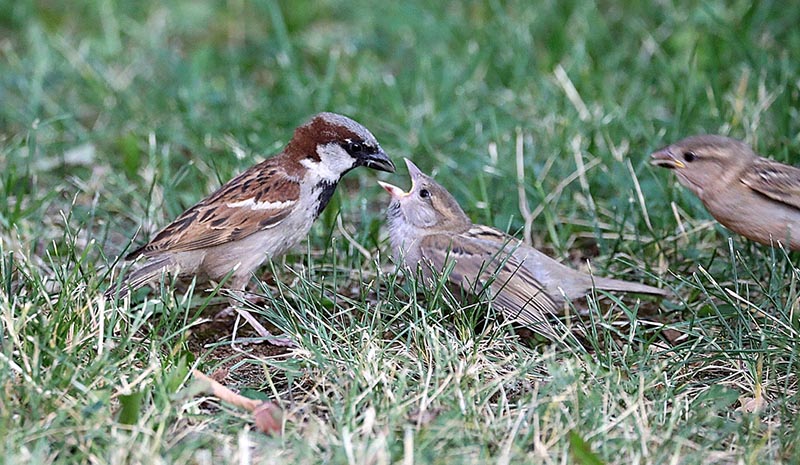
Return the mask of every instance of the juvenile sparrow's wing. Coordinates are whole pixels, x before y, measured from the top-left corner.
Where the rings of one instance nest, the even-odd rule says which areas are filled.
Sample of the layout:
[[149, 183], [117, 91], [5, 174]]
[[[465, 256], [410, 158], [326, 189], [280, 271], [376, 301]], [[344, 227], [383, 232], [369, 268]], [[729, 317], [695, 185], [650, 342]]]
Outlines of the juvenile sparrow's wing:
[[289, 175], [281, 166], [279, 158], [272, 158], [250, 168], [224, 185], [213, 194], [189, 209], [157, 234], [149, 243], [129, 254], [126, 259], [131, 260], [141, 255], [150, 256], [163, 252], [184, 252], [216, 246], [244, 238], [257, 232], [275, 227], [290, 214], [300, 194], [299, 179]]
[[766, 158], [758, 158], [751, 166], [742, 177], [741, 181], [755, 191], [772, 199], [800, 209], [800, 168], [783, 164]]
[[510, 237], [506, 236], [505, 243], [485, 238], [487, 228], [478, 226], [463, 234], [441, 234], [429, 235], [421, 239], [420, 248], [423, 257], [430, 261], [434, 269], [441, 273], [451, 262], [453, 268], [448, 278], [467, 292], [478, 294], [487, 288], [495, 304], [501, 308], [507, 318], [512, 319], [549, 338], [555, 338], [557, 334], [548, 317], [558, 313], [561, 307], [546, 291], [542, 285], [513, 253], [515, 244], [509, 242]]
[[571, 300], [583, 297], [593, 288], [611, 291], [629, 292], [664, 296], [668, 294], [666, 290], [639, 283], [591, 275], [574, 269], [563, 264], [540, 251], [496, 229], [485, 226], [476, 225], [467, 233], [476, 239], [488, 242], [485, 248], [498, 248], [502, 247], [509, 253], [513, 253], [513, 262], [518, 264], [525, 269], [525, 273], [516, 273], [528, 281], [536, 281], [556, 303], [562, 303], [564, 298]]

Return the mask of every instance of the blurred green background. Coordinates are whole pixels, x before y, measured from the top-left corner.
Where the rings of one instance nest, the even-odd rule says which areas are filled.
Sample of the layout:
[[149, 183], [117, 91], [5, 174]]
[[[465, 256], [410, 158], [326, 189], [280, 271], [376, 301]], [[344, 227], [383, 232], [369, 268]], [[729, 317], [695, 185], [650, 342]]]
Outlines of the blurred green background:
[[[659, 2], [655, 3], [567, 1], [549, 2], [295, 2], [259, 1], [199, 2], [9, 2], [2, 7], [1, 123], [5, 170], [37, 176], [32, 201], [47, 193], [38, 191], [68, 177], [95, 185], [102, 208], [134, 224], [154, 213], [160, 225], [237, 172], [280, 149], [295, 127], [320, 110], [346, 113], [368, 126], [396, 159], [408, 155], [452, 190], [474, 219], [504, 228], [521, 226], [517, 197], [504, 188], [516, 175], [514, 152], [518, 129], [524, 138], [527, 194], [532, 205], [545, 207], [536, 225], [558, 249], [579, 229], [602, 239], [601, 230], [620, 228], [629, 233], [639, 227], [630, 170], [640, 173], [656, 229], [675, 225], [667, 206], [676, 194], [696, 215], [700, 204], [667, 188], [667, 173], [652, 174], [646, 166], [648, 152], [685, 135], [702, 132], [724, 132], [750, 141], [774, 157], [786, 161], [797, 144], [798, 68], [800, 49], [797, 9], [768, 2]], [[573, 182], [556, 199], [544, 200], [576, 167], [576, 149], [591, 166], [585, 187]], [[150, 183], [163, 188], [164, 214], [153, 212], [146, 194]], [[89, 143], [95, 151], [87, 162], [71, 151]], [[379, 195], [371, 182], [361, 181], [370, 203]], [[20, 218], [12, 213], [6, 227]], [[488, 152], [496, 144], [496, 158]]]

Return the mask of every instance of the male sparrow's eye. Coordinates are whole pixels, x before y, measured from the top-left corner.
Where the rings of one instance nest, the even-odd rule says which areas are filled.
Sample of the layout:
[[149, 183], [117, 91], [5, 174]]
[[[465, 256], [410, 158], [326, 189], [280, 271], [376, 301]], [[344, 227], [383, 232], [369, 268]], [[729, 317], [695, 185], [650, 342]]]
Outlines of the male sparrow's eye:
[[430, 197], [430, 192], [426, 189], [421, 189], [419, 193], [420, 197], [425, 199]]
[[361, 152], [363, 148], [362, 144], [361, 144], [357, 142], [349, 142], [347, 148], [348, 152], [352, 153], [356, 153]]
[[694, 152], [688, 151], [686, 152], [684, 152], [683, 157], [686, 162], [691, 162], [695, 160], [696, 160], [697, 156]]

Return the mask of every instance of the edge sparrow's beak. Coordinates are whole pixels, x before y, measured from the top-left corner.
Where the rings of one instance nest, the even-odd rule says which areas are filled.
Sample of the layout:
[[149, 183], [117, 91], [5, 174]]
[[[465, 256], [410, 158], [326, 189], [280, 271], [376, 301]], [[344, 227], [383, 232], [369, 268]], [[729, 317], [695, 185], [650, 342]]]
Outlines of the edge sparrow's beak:
[[383, 150], [379, 149], [377, 152], [364, 156], [361, 162], [362, 165], [375, 170], [393, 173], [395, 172], [395, 166]]
[[686, 166], [683, 162], [677, 159], [669, 148], [665, 148], [651, 154], [651, 159], [650, 163], [655, 166], [660, 166], [668, 169], [685, 168]]

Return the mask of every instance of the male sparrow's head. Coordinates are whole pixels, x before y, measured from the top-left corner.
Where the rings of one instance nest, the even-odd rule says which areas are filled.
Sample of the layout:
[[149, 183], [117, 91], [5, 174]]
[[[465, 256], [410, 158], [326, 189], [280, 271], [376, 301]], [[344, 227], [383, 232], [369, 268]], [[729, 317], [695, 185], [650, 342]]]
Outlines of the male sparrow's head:
[[747, 144], [737, 140], [723, 136], [715, 135], [699, 135], [687, 138], [656, 151], [651, 156], [651, 164], [674, 170], [680, 183], [698, 194], [702, 193], [704, 187], [730, 179], [738, 178], [739, 174], [758, 157]]
[[400, 188], [390, 184], [378, 181], [380, 185], [391, 195], [392, 199], [388, 213], [390, 223], [402, 222], [404, 225], [412, 227], [421, 232], [431, 233], [444, 232], [461, 232], [470, 228], [471, 222], [452, 195], [430, 177], [421, 172], [409, 159], [405, 158], [412, 183], [410, 191], [406, 193]]
[[347, 117], [334, 113], [324, 112], [316, 115], [307, 123], [297, 128], [292, 139], [284, 151], [308, 168], [318, 170], [321, 177], [334, 181], [353, 168], [363, 166], [380, 171], [395, 172], [395, 166], [384, 152], [375, 138], [364, 126]]

